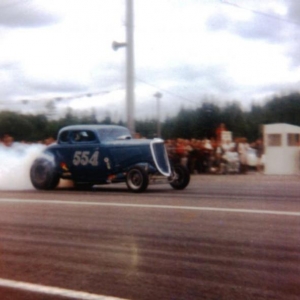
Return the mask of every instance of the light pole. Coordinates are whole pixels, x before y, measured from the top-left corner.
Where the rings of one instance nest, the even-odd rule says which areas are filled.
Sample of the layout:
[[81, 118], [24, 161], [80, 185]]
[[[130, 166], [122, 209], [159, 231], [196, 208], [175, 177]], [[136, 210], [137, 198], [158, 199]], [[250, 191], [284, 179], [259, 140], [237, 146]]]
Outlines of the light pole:
[[156, 97], [157, 103], [157, 137], [161, 137], [161, 131], [160, 114], [160, 99], [162, 98], [162, 94], [159, 92], [158, 92], [154, 94], [155, 99]]
[[126, 47], [126, 102], [127, 122], [127, 126], [131, 133], [131, 134], [135, 134], [134, 111], [134, 104], [135, 100], [134, 87], [134, 36], [133, 29], [134, 31], [133, 12], [133, 0], [126, 0], [126, 43], [119, 43], [114, 41], [112, 45], [113, 49], [116, 50], [121, 47]]
[[126, 17], [127, 25], [126, 29], [127, 52], [127, 81], [126, 79], [127, 85], [126, 93], [127, 105], [127, 121], [128, 127], [132, 135], [135, 133], [134, 112], [134, 104], [135, 100], [134, 89], [134, 35], [133, 31], [134, 27], [133, 16], [133, 0], [127, 0], [126, 7]]

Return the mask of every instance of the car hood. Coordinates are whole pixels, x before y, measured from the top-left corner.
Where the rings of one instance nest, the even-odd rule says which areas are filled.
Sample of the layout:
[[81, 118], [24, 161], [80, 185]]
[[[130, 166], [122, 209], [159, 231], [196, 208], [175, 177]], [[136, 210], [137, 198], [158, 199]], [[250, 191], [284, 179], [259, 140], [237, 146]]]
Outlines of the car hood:
[[[103, 145], [112, 146], [141, 146], [150, 145], [153, 140], [147, 139], [130, 139], [126, 140], [120, 140], [110, 141], [103, 143]], [[162, 142], [163, 144], [163, 140], [159, 140]]]

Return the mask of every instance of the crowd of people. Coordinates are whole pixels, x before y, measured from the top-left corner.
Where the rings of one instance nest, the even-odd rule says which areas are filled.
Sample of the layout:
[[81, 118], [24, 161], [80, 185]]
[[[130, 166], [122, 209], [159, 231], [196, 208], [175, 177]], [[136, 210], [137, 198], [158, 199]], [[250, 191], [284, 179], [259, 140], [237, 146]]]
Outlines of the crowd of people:
[[177, 164], [181, 164], [187, 167], [192, 174], [210, 173], [217, 174], [227, 174], [231, 173], [236, 174], [246, 174], [249, 168], [249, 149], [253, 149], [256, 156], [255, 159], [255, 166], [251, 165], [259, 172], [262, 172], [263, 164], [262, 160], [263, 152], [263, 142], [259, 139], [250, 145], [246, 138], [238, 138], [233, 141], [230, 140], [220, 141], [216, 139], [203, 139], [205, 140], [191, 139], [192, 140], [178, 138], [173, 140], [166, 140], [165, 143], [167, 151], [171, 161]]

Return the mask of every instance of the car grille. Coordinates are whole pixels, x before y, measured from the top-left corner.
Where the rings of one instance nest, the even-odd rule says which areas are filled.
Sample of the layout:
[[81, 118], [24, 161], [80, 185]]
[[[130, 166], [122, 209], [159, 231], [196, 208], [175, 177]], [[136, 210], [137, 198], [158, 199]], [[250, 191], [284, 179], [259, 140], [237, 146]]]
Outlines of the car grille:
[[166, 176], [170, 176], [171, 174], [170, 166], [169, 161], [166, 150], [162, 139], [158, 139], [151, 141], [150, 147], [151, 145], [151, 150], [154, 162], [156, 166], [156, 167], [160, 173]]

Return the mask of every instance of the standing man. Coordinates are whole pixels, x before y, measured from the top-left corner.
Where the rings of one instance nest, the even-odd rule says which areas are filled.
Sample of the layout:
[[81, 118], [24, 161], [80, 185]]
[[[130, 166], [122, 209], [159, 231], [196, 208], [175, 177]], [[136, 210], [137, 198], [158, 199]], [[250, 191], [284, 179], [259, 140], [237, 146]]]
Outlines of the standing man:
[[249, 148], [249, 145], [246, 138], [241, 138], [240, 142], [238, 145], [238, 151], [240, 162], [240, 170], [241, 174], [246, 174], [248, 170], [248, 165], [247, 152]]

